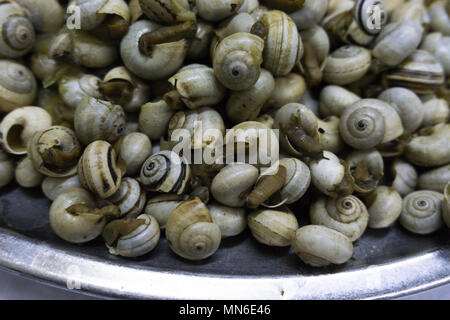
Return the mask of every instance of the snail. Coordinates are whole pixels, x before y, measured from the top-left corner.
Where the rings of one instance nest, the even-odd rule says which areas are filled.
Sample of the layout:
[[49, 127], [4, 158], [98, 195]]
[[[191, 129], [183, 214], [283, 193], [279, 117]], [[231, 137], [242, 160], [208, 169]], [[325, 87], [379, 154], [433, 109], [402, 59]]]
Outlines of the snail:
[[226, 110], [229, 121], [230, 120], [234, 123], [238, 123], [255, 120], [259, 114], [264, 104], [268, 101], [275, 89], [275, 81], [271, 73], [264, 69], [262, 69], [259, 77], [256, 83], [248, 90], [236, 91], [232, 92], [229, 97], [226, 104]]
[[433, 33], [429, 33], [425, 38], [420, 48], [429, 52], [434, 55], [434, 56], [440, 63], [444, 69], [446, 76], [450, 76], [450, 60], [449, 56], [450, 48], [450, 36], [444, 36], [438, 32]]
[[42, 108], [30, 106], [32, 107], [24, 107], [16, 109], [8, 113], [2, 120], [0, 124], [0, 141], [5, 151], [11, 154], [18, 155], [23, 155], [27, 153], [27, 145], [33, 134], [49, 127], [52, 125], [52, 120], [50, 114]]
[[140, 39], [146, 34], [157, 31], [161, 26], [153, 22], [145, 20], [139, 20], [131, 25], [127, 33], [121, 42], [120, 49], [120, 53], [123, 61], [128, 70], [139, 77], [148, 80], [156, 80], [163, 79], [175, 73], [182, 65], [188, 49], [187, 40], [183, 39], [171, 42], [167, 42], [160, 41], [160, 43], [147, 47], [146, 42]]
[[66, 105], [60, 96], [55, 88], [48, 88], [46, 89], [41, 89], [38, 93], [37, 102], [37, 106], [38, 106], [46, 110], [51, 116], [53, 125], [57, 125], [64, 126], [69, 128], [73, 128], [74, 110]]
[[[262, 16], [253, 26], [251, 32], [264, 39], [263, 66], [275, 76], [285, 76], [291, 72], [296, 64], [298, 64], [303, 55], [303, 46], [301, 38], [294, 22], [286, 13], [276, 10], [265, 12]], [[290, 39], [284, 41], [282, 39]]]
[[17, 108], [29, 105], [34, 101], [37, 94], [37, 85], [36, 80], [32, 72], [27, 67], [12, 60], [0, 60], [0, 68], [2, 72], [0, 76], [0, 112], [9, 112]]
[[14, 163], [2, 149], [0, 149], [0, 188], [4, 187], [7, 185], [13, 180], [14, 176]]
[[191, 6], [190, 1], [186, 0], [164, 0], [160, 1], [150, 0], [139, 0], [139, 6], [145, 14], [150, 20], [167, 23], [168, 24], [173, 24], [187, 21], [191, 21], [195, 20], [195, 13], [191, 11]]
[[139, 129], [144, 133], [152, 140], [158, 140], [166, 135], [169, 125], [170, 121], [175, 113], [175, 111], [167, 105], [168, 104], [161, 98], [154, 101], [144, 104], [141, 108], [139, 116]]
[[[386, 5], [384, 0], [357, 0], [354, 10], [354, 17], [357, 24], [365, 34], [372, 36], [377, 35], [381, 32], [388, 19], [387, 10]], [[381, 21], [375, 21], [373, 15], [375, 11], [379, 15], [378, 19]], [[378, 22], [379, 25], [375, 24]]]
[[353, 190], [345, 174], [346, 170], [345, 163], [334, 154], [328, 151], [323, 151], [323, 159], [318, 160], [314, 160], [309, 163], [309, 167], [311, 172], [311, 178], [313, 185], [323, 193], [331, 197], [335, 197], [338, 195], [348, 195], [353, 193]]
[[167, 93], [164, 98], [168, 105], [174, 108], [176, 105], [176, 101], [181, 100], [184, 105], [191, 109], [196, 109], [202, 107], [216, 105], [222, 101], [225, 95], [226, 90], [216, 78], [213, 69], [205, 65], [194, 64], [183, 67], [177, 74], [168, 79], [169, 83], [173, 86], [173, 90]]
[[427, 94], [432, 93], [438, 89], [443, 84], [445, 79], [444, 70], [442, 66], [431, 53], [424, 50], [416, 50], [405, 60], [395, 68], [385, 73], [383, 77], [383, 83], [384, 87], [392, 87], [396, 86], [408, 88], [418, 94]]
[[192, 40], [191, 40], [187, 55], [187, 58], [191, 60], [200, 60], [206, 57], [209, 53], [209, 49], [211, 45], [211, 42], [214, 36], [214, 29], [213, 25], [204, 21], [197, 21], [197, 28], [196, 33]]
[[375, 99], [362, 99], [353, 104], [346, 109], [342, 115], [340, 123], [340, 132], [343, 139], [346, 143], [354, 148], [366, 150], [394, 140], [403, 134], [404, 130], [400, 117], [393, 107], [387, 103], [383, 101]]
[[61, 98], [68, 107], [75, 109], [85, 97], [90, 97], [100, 99], [104, 98], [99, 90], [99, 86], [101, 82], [101, 79], [93, 75], [87, 74], [80, 72], [70, 72], [61, 77], [58, 83], [58, 90]]
[[109, 206], [99, 209], [95, 208], [95, 202], [93, 196], [85, 190], [80, 188], [74, 188], [66, 191], [57, 196], [50, 206], [50, 225], [52, 229], [59, 237], [68, 242], [73, 243], [86, 243], [98, 237], [102, 233], [107, 221], [107, 217], [116, 217], [118, 214], [118, 208], [114, 206]]
[[27, 17], [19, 4], [14, 1], [7, 0], [3, 0], [0, 7], [0, 21], [2, 21], [0, 28], [0, 56], [6, 58], [19, 58], [31, 51], [35, 38], [35, 31], [32, 22]]
[[249, 90], [258, 80], [260, 75], [263, 58], [264, 41], [260, 37], [247, 33], [235, 33], [225, 38], [219, 42], [213, 51], [213, 66], [216, 78], [227, 88], [233, 90]]
[[413, 192], [418, 184], [418, 175], [416, 169], [412, 165], [407, 162], [400, 159], [395, 159], [392, 165], [393, 178], [392, 187], [403, 197]]
[[450, 16], [448, 8], [448, 2], [445, 0], [439, 0], [433, 2], [430, 6], [428, 12], [430, 16], [430, 20], [431, 24], [433, 30], [444, 34], [450, 36]]
[[102, 233], [102, 235], [110, 254], [126, 257], [137, 257], [145, 255], [154, 249], [158, 243], [160, 238], [160, 230], [159, 225], [155, 218], [144, 214], [143, 214], [131, 220], [116, 220], [111, 222], [106, 225]]
[[169, 194], [163, 194], [150, 198], [144, 208], [144, 213], [148, 215], [153, 216], [158, 222], [161, 228], [164, 228], [170, 215], [174, 210], [179, 205], [185, 200], [186, 200], [185, 195]]
[[252, 27], [256, 21], [253, 16], [246, 12], [241, 12], [233, 16], [220, 23], [218, 27], [215, 31], [215, 36], [216, 38], [212, 41], [219, 41], [224, 38], [230, 35], [235, 33], [242, 32], [250, 33]]
[[122, 107], [118, 105], [114, 105], [110, 102], [90, 97], [84, 97], [76, 108], [74, 116], [74, 125], [77, 136], [84, 145], [87, 145], [96, 140], [103, 140], [112, 143], [119, 139], [124, 133], [125, 119], [125, 115]]
[[56, 0], [15, 0], [21, 7], [25, 14], [32, 23], [36, 31], [44, 33], [49, 32], [54, 32], [58, 30], [63, 26], [65, 18], [65, 13], [63, 8], [61, 4]]
[[106, 141], [99, 140], [93, 142], [87, 146], [78, 164], [78, 176], [83, 187], [91, 191], [102, 199], [110, 197], [116, 193], [120, 186], [122, 181], [122, 172], [116, 163], [116, 154], [112, 146]]
[[317, 63], [322, 67], [324, 63], [325, 63], [330, 51], [330, 46], [331, 46], [329, 37], [327, 33], [324, 28], [319, 25], [315, 25], [315, 26], [301, 31], [300, 34], [302, 39], [304, 43], [308, 43], [312, 47], [317, 59]]
[[259, 176], [258, 171], [254, 166], [242, 163], [232, 163], [223, 168], [214, 178], [211, 185], [211, 192], [215, 200], [216, 200], [222, 204], [231, 207], [243, 207], [246, 202], [246, 198], [249, 192], [256, 182]]
[[274, 9], [281, 10], [287, 13], [291, 13], [296, 11], [300, 9], [304, 6], [305, 2], [305, 0], [266, 0], [265, 2], [269, 7]]
[[350, 91], [343, 87], [334, 85], [328, 85], [321, 90], [320, 97], [320, 111], [321, 115], [325, 117], [333, 115], [339, 117], [342, 115], [347, 108], [361, 99], [359, 96]]
[[307, 86], [304, 78], [296, 73], [289, 73], [288, 75], [281, 77], [275, 78], [275, 86], [270, 99], [266, 102], [265, 107], [269, 106], [278, 109], [289, 103], [294, 103], [300, 101], [307, 89]]
[[196, 0], [196, 7], [198, 11], [198, 15], [203, 19], [208, 21], [217, 22], [222, 20], [238, 12], [245, 0]]
[[282, 146], [294, 156], [304, 155], [315, 158], [320, 158], [324, 149], [319, 142], [318, 119], [312, 111], [304, 105], [297, 103], [292, 103], [284, 106], [276, 112], [274, 128], [280, 129], [280, 141]]
[[423, 121], [424, 115], [424, 107], [419, 97], [413, 92], [405, 88], [395, 87], [397, 88], [391, 88], [382, 92], [378, 98], [378, 99], [386, 102], [390, 104], [397, 112], [401, 118], [404, 129], [404, 133], [412, 133], [416, 131], [421, 125]]
[[120, 17], [127, 22], [130, 21], [130, 11], [128, 5], [125, 1], [121, 0], [71, 0], [69, 6], [69, 10], [75, 7], [78, 9], [80, 22], [80, 30], [92, 30], [98, 27], [107, 19], [107, 15], [115, 15]]
[[450, 228], [450, 183], [447, 183], [447, 184], [444, 190], [444, 199], [442, 203], [443, 213], [443, 219], [446, 225]]
[[297, 26], [299, 30], [309, 29], [313, 27], [320, 22], [325, 15], [327, 11], [329, 0], [305, 0], [304, 6], [298, 10], [290, 14], [290, 16]]
[[334, 153], [338, 153], [344, 148], [344, 144], [340, 135], [339, 126], [340, 128], [340, 119], [334, 116], [330, 116], [322, 120], [318, 120], [318, 124], [319, 142], [323, 149], [330, 151]]
[[378, 229], [387, 228], [393, 225], [401, 215], [402, 209], [402, 198], [396, 190], [390, 187], [384, 186], [380, 186], [375, 189], [375, 191], [364, 198], [364, 202], [367, 207], [369, 215], [369, 221], [368, 226], [369, 228]]
[[438, 192], [425, 190], [426, 191], [417, 191], [410, 194], [403, 199], [403, 203], [402, 212], [400, 218], [400, 222], [403, 227], [411, 232], [418, 234], [429, 234], [439, 229], [443, 226], [442, 215], [442, 202], [444, 198], [443, 194]]
[[16, 181], [19, 186], [26, 188], [31, 188], [38, 187], [41, 183], [44, 178], [44, 175], [34, 168], [33, 161], [28, 157], [24, 157], [18, 164], [15, 169], [14, 175]]
[[304, 263], [314, 267], [325, 267], [334, 264], [343, 264], [350, 260], [353, 254], [353, 246], [350, 240], [343, 234], [332, 229], [323, 226], [309, 225], [297, 230], [292, 241], [292, 246], [294, 251]]
[[446, 124], [442, 123], [434, 126], [425, 128], [419, 131], [419, 134], [408, 143], [405, 148], [405, 155], [408, 161], [409, 161], [413, 164], [426, 167], [439, 166], [447, 164], [450, 160], [450, 146], [448, 142], [448, 138], [450, 133], [450, 124]]
[[419, 23], [426, 27], [430, 24], [430, 17], [423, 1], [422, 0], [418, 1], [409, 1], [401, 4], [392, 12], [391, 17], [391, 21], [411, 21]]
[[42, 182], [41, 187], [42, 191], [47, 198], [52, 201], [58, 196], [62, 193], [70, 189], [77, 188], [82, 188], [78, 175], [74, 175], [74, 176], [62, 178], [49, 177], [45, 177]]
[[340, 232], [347, 236], [351, 241], [355, 241], [361, 237], [365, 230], [368, 224], [369, 216], [366, 207], [363, 202], [354, 196], [344, 196], [346, 197], [330, 198], [321, 197], [310, 206], [310, 217], [312, 224], [325, 226]]
[[423, 173], [419, 176], [418, 185], [419, 189], [426, 190], [430, 190], [438, 192], [442, 192], [447, 184], [450, 180], [450, 164], [448, 164], [443, 166], [427, 171]]
[[371, 63], [371, 53], [365, 48], [353, 45], [347, 45], [339, 48], [329, 55], [323, 71], [324, 79], [327, 83], [338, 85], [345, 85], [356, 81], [362, 78], [366, 74], [370, 67]]
[[185, 158], [178, 156], [175, 152], [169, 151], [161, 151], [149, 157], [144, 163], [140, 173], [140, 181], [145, 187], [151, 191], [154, 191], [166, 193], [175, 193], [180, 195], [186, 192], [191, 178], [191, 169]]
[[423, 108], [424, 114], [423, 121], [421, 125], [423, 127], [433, 126], [441, 123], [445, 123], [448, 121], [450, 112], [449, 103], [444, 99], [437, 98], [433, 98], [423, 103]]
[[272, 116], [268, 114], [264, 114], [255, 119], [256, 122], [259, 122], [263, 124], [269, 128], [271, 129], [273, 128], [274, 120]]
[[188, 200], [181, 203], [170, 215], [166, 225], [166, 238], [171, 249], [178, 255], [189, 260], [202, 260], [208, 258], [216, 252], [221, 242], [221, 232], [219, 227], [213, 222], [208, 209], [197, 197], [192, 200]]
[[207, 206], [213, 222], [218, 225], [221, 232], [222, 239], [231, 237], [236, 236], [243, 232], [247, 226], [247, 218], [245, 209], [241, 208], [234, 208], [226, 206], [221, 205], [217, 203], [209, 204]]
[[127, 176], [135, 176], [139, 174], [143, 164], [152, 153], [152, 145], [150, 140], [145, 134], [136, 132], [128, 134], [118, 141], [116, 144], [118, 150], [116, 150], [119, 157], [125, 162], [126, 172]]
[[355, 191], [359, 193], [368, 193], [374, 191], [384, 174], [384, 163], [383, 158], [379, 152], [375, 150], [369, 150], [365, 151], [354, 151], [348, 155], [345, 162], [346, 176]]
[[264, 209], [250, 213], [247, 218], [247, 222], [250, 230], [254, 238], [259, 242], [269, 246], [280, 247], [285, 247], [290, 245], [299, 226], [297, 219], [293, 213], [288, 208], [285, 211]]
[[143, 211], [146, 201], [146, 194], [145, 192], [137, 180], [127, 177], [123, 178], [120, 186], [116, 193], [107, 199], [114, 205], [118, 206], [120, 212], [120, 216], [128, 219], [132, 219], [136, 217]]
[[126, 112], [136, 112], [140, 111], [141, 106], [150, 100], [150, 87], [145, 83], [133, 75], [124, 67], [120, 66], [112, 69], [105, 76], [103, 80], [99, 85], [99, 90], [107, 100], [111, 101], [112, 103], [121, 105]]
[[[251, 209], [255, 209], [266, 202], [270, 198], [284, 187], [287, 177], [287, 169], [283, 166], [278, 163], [263, 171], [258, 178], [254, 187], [249, 193], [247, 197], [246, 203], [247, 207]], [[278, 207], [284, 203], [287, 199], [283, 199], [280, 203], [272, 206], [266, 205], [269, 207]]]
[[28, 155], [33, 162], [35, 169], [47, 176], [61, 178], [76, 175], [77, 171], [77, 165], [79, 158], [81, 155], [81, 146], [74, 132], [68, 128], [60, 126], [53, 126], [34, 134], [28, 145]]

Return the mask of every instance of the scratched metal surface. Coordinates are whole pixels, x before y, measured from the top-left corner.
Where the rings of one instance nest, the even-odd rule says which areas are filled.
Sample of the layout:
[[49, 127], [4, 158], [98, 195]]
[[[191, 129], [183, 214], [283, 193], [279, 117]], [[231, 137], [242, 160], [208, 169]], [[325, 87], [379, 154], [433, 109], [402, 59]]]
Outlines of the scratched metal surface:
[[[390, 298], [423, 290], [450, 282], [450, 230], [444, 229], [430, 236], [418, 236], [410, 233], [399, 226], [380, 231], [370, 230], [357, 242], [353, 259], [347, 265], [315, 270], [302, 264], [289, 248], [269, 248], [258, 243], [247, 232], [235, 238], [223, 241], [219, 251], [204, 262], [190, 262], [182, 259], [172, 253], [164, 238], [153, 252], [139, 259], [123, 259], [109, 255], [100, 238], [86, 245], [73, 245], [63, 242], [51, 231], [48, 221], [48, 209], [50, 202], [44, 198], [39, 189], [26, 190], [13, 186], [2, 190], [0, 197], [0, 266], [62, 287], [77, 285], [86, 293], [112, 297], [137, 298], [237, 299], [241, 298], [264, 299], [330, 299]], [[296, 212], [302, 225], [308, 223], [305, 208], [297, 208]]]

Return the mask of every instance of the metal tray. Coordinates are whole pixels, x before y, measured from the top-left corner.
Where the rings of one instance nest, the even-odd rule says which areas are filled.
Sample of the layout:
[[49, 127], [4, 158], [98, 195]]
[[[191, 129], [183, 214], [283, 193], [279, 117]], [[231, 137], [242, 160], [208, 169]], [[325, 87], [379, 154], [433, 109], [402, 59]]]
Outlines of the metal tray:
[[[397, 226], [387, 230], [369, 230], [356, 244], [354, 257], [347, 265], [314, 270], [303, 264], [289, 248], [269, 248], [258, 243], [247, 232], [236, 238], [225, 240], [217, 253], [205, 261], [196, 263], [183, 260], [172, 253], [163, 237], [154, 251], [139, 259], [126, 259], [110, 256], [100, 239], [86, 245], [70, 245], [57, 238], [50, 228], [48, 221], [48, 209], [50, 202], [46, 200], [38, 189], [25, 190], [13, 185], [3, 190], [0, 196], [0, 267], [14, 271], [57, 286], [77, 289], [86, 293], [107, 297], [130, 298], [195, 299], [345, 299], [390, 298], [413, 293], [445, 284], [450, 282], [450, 229], [445, 229], [426, 237], [414, 235]], [[297, 212], [301, 224], [307, 224], [307, 215], [303, 208]]]

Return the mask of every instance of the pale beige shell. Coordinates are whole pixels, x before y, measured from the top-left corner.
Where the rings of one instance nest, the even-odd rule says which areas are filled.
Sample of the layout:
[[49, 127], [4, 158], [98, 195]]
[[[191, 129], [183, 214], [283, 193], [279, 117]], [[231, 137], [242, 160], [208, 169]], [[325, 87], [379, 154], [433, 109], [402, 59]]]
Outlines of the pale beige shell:
[[316, 53], [319, 64], [324, 63], [328, 56], [330, 51], [330, 40], [328, 35], [324, 28], [318, 25], [316, 25], [311, 28], [301, 31], [300, 34], [303, 42], [307, 42], [314, 48], [314, 52]]
[[422, 49], [426, 50], [434, 55], [436, 59], [440, 62], [444, 69], [447, 77], [450, 76], [450, 36], [443, 36], [442, 33], [434, 32], [427, 35], [422, 43], [421, 48]]
[[286, 179], [283, 188], [279, 191], [280, 197], [287, 205], [292, 204], [296, 202], [303, 197], [309, 188], [311, 181], [311, 174], [308, 166], [304, 163], [298, 159], [294, 158], [283, 158], [285, 159], [280, 159], [279, 164], [286, 168]]
[[310, 217], [312, 224], [318, 225], [322, 225], [340, 232], [347, 236], [351, 241], [355, 241], [360, 238], [366, 229], [368, 223], [369, 217], [366, 206], [359, 199], [354, 196], [344, 196], [346, 197], [330, 198], [322, 197], [312, 204], [310, 210]]
[[222, 38], [238, 32], [245, 32], [250, 33], [252, 27], [256, 21], [253, 16], [246, 12], [241, 12], [236, 15], [231, 17], [220, 24], [218, 30], [217, 28], [215, 32], [217, 37]]
[[419, 23], [425, 26], [427, 26], [430, 22], [431, 17], [428, 14], [427, 10], [425, 6], [424, 1], [420, 0], [421, 1], [409, 1], [402, 4], [397, 7], [392, 13], [390, 17], [391, 21], [411, 21]]
[[450, 17], [448, 11], [445, 7], [448, 4], [446, 0], [439, 0], [433, 2], [430, 6], [428, 11], [430, 16], [431, 24], [434, 31], [442, 32], [444, 34], [450, 36]]
[[365, 194], [374, 191], [384, 174], [384, 161], [382, 155], [376, 150], [366, 150], [362, 151], [353, 151], [345, 158], [346, 176], [351, 184], [355, 192]]
[[37, 92], [37, 85], [36, 80], [32, 72], [27, 67], [12, 60], [0, 60], [0, 68], [2, 71], [0, 75], [0, 112], [8, 112], [20, 107], [30, 105], [35, 99]]
[[58, 30], [63, 26], [65, 18], [65, 12], [59, 1], [55, 0], [16, 0], [17, 2], [22, 8], [26, 15], [30, 20], [33, 24], [35, 30], [43, 33], [48, 32], [54, 32]]
[[99, 84], [101, 83], [101, 79], [93, 75], [85, 74], [78, 72], [73, 73], [69, 73], [63, 76], [58, 83], [58, 90], [61, 97], [66, 104], [71, 108], [75, 109], [85, 96], [90, 97], [101, 99], [102, 95], [99, 90]]
[[323, 193], [329, 196], [336, 196], [340, 190], [340, 186], [345, 180], [345, 167], [341, 160], [333, 153], [328, 151], [324, 151], [324, 158], [320, 160], [314, 160], [310, 162], [309, 167], [311, 171], [311, 176], [313, 185]]
[[396, 159], [392, 165], [392, 171], [394, 178], [392, 183], [392, 187], [402, 196], [406, 196], [414, 191], [417, 185], [418, 181], [418, 175], [416, 169], [409, 163], [400, 159]]
[[340, 135], [339, 126], [340, 128], [340, 118], [333, 116], [321, 120], [319, 118], [318, 122], [319, 142], [324, 149], [332, 152], [336, 154], [341, 152], [344, 147], [344, 143]]
[[1, 188], [9, 184], [14, 178], [14, 163], [2, 149], [0, 149], [0, 188]]
[[35, 168], [31, 159], [27, 157], [23, 158], [18, 164], [15, 169], [15, 174], [14, 172], [16, 182], [22, 187], [27, 188], [33, 188], [39, 186], [44, 178], [44, 175], [37, 170]]
[[158, 140], [166, 135], [169, 125], [171, 119], [176, 111], [169, 107], [167, 103], [161, 98], [157, 99], [157, 100], [144, 104], [141, 108], [139, 116], [139, 129], [144, 133], [152, 140]]
[[150, 140], [145, 134], [136, 132], [124, 136], [120, 143], [118, 154], [125, 163], [126, 171], [127, 176], [135, 176], [139, 174], [142, 166], [146, 159], [151, 155], [152, 149], [152, 145]]
[[301, 228], [296, 231], [292, 242], [292, 246], [294, 251], [304, 263], [314, 267], [324, 267], [333, 264], [343, 264], [350, 260], [353, 254], [353, 246], [350, 240], [343, 234], [332, 229], [322, 226], [309, 225]]
[[192, 60], [199, 60], [204, 58], [208, 55], [212, 39], [214, 35], [214, 28], [212, 24], [202, 21], [197, 21], [197, 29], [195, 37], [191, 40], [188, 52], [187, 57]]
[[278, 109], [282, 107], [287, 104], [292, 103], [299, 102], [307, 90], [307, 86], [305, 80], [301, 75], [294, 73], [290, 73], [283, 77], [279, 77], [275, 78], [275, 87], [269, 100], [266, 105]]
[[195, 20], [195, 14], [191, 10], [190, 0], [162, 0], [158, 1], [150, 0], [139, 0], [139, 6], [148, 18], [153, 21], [163, 22], [169, 24], [174, 24], [178, 22], [182, 22], [191, 20]]
[[108, 15], [115, 15], [119, 16], [126, 21], [130, 21], [130, 11], [127, 2], [123, 0], [71, 0], [68, 9], [70, 13], [79, 15], [81, 30], [92, 30], [101, 25]]
[[203, 19], [208, 21], [217, 22], [222, 20], [238, 12], [245, 0], [196, 0], [196, 4], [199, 16]]
[[11, 154], [18, 155], [23, 155], [27, 153], [27, 144], [34, 134], [39, 131], [47, 128], [52, 125], [52, 120], [50, 114], [40, 107], [23, 107], [14, 110], [7, 114], [0, 123], [0, 141], [5, 151]]
[[438, 192], [442, 192], [447, 184], [450, 180], [450, 164], [448, 164], [438, 168], [427, 171], [421, 174], [419, 177], [418, 188], [424, 190], [430, 190]]
[[323, 88], [320, 94], [320, 112], [323, 117], [334, 115], [335, 116], [340, 117], [347, 108], [353, 104], [361, 99], [359, 96], [343, 87], [334, 85], [330, 85]]
[[57, 196], [66, 191], [73, 188], [82, 188], [78, 175], [74, 175], [74, 176], [66, 178], [61, 178], [47, 177], [42, 181], [41, 188], [45, 196], [50, 200], [55, 200]]
[[149, 200], [146, 205], [144, 211], [145, 214], [155, 217], [159, 224], [161, 228], [165, 228], [165, 226], [170, 215], [173, 211], [179, 205], [185, 200], [186, 200], [186, 196], [182, 195], [172, 194], [162, 194], [154, 197]]
[[433, 126], [440, 123], [445, 123], [448, 121], [450, 113], [449, 103], [445, 99], [433, 98], [423, 103], [424, 109], [424, 116], [422, 124], [422, 127]]
[[290, 16], [293, 20], [297, 26], [299, 30], [303, 30], [312, 28], [322, 20], [326, 13], [329, 5], [329, 0], [305, 0], [304, 6], [301, 9], [290, 14]]
[[379, 186], [373, 193], [367, 196], [364, 200], [368, 210], [369, 216], [369, 222], [368, 224], [369, 228], [378, 229], [387, 228], [393, 225], [401, 215], [402, 209], [402, 198], [398, 192], [392, 188], [385, 186]]
[[221, 233], [222, 239], [231, 237], [236, 236], [240, 234], [246, 229], [247, 225], [247, 217], [245, 209], [241, 208], [234, 208], [226, 206], [221, 205], [217, 203], [209, 204], [208, 203], [207, 207], [210, 213], [213, 222], [219, 226]]
[[269, 246], [280, 247], [284, 247], [290, 245], [297, 229], [300, 228], [296, 217], [287, 207], [285, 211], [264, 209], [256, 211], [248, 215], [247, 220], [249, 228], [254, 238], [259, 242]]
[[146, 193], [137, 180], [125, 176], [117, 192], [107, 200], [119, 207], [121, 217], [125, 217], [128, 219], [136, 218], [143, 210], [146, 202]]

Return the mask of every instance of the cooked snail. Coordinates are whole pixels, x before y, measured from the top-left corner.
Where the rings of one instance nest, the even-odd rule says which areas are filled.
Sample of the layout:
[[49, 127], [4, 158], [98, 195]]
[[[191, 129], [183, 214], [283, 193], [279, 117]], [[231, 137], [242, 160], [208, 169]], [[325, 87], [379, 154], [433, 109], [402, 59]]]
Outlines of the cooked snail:
[[23, 10], [26, 16], [29, 18], [33, 25], [35, 30], [43, 33], [48, 32], [55, 32], [63, 26], [65, 18], [65, 13], [63, 8], [60, 3], [56, 0], [16, 0]]
[[387, 228], [393, 225], [401, 215], [402, 209], [402, 198], [398, 192], [392, 188], [385, 186], [378, 186], [375, 191], [364, 198], [364, 202], [367, 207], [369, 215], [369, 220], [368, 227], [376, 229]]
[[73, 175], [75, 176], [63, 178], [47, 177], [42, 181], [41, 188], [45, 196], [50, 200], [55, 200], [57, 196], [66, 191], [70, 189], [77, 188], [82, 188], [78, 175]]
[[150, 139], [144, 134], [135, 132], [137, 133], [131, 133], [122, 138], [118, 143], [118, 149], [117, 153], [120, 158], [125, 162], [126, 172], [127, 176], [135, 176], [139, 174], [143, 164], [146, 160], [151, 154], [152, 150], [152, 145]]
[[438, 192], [442, 192], [447, 184], [450, 180], [450, 164], [448, 164], [438, 168], [424, 172], [419, 177], [418, 185], [419, 189], [426, 190], [430, 190]]
[[132, 219], [136, 217], [143, 211], [146, 201], [146, 195], [145, 191], [141, 186], [137, 180], [127, 177], [123, 178], [120, 186], [117, 192], [107, 200], [118, 207], [120, 212], [120, 216], [128, 219]]
[[196, 0], [196, 6], [198, 11], [198, 15], [203, 19], [209, 21], [217, 22], [222, 20], [238, 12], [245, 0]]
[[13, 180], [14, 176], [14, 164], [12, 160], [8, 158], [8, 156], [1, 148], [0, 151], [0, 188], [1, 188], [7, 185]]
[[444, 69], [446, 76], [450, 76], [450, 36], [444, 36], [440, 33], [436, 32], [437, 33], [431, 33], [426, 36], [420, 48], [426, 50], [429, 52], [434, 55], [434, 56], [441, 64]]
[[299, 30], [311, 29], [314, 25], [319, 23], [325, 15], [327, 11], [329, 0], [305, 0], [304, 6], [298, 10], [290, 14], [290, 16], [297, 26]]
[[190, 1], [186, 0], [164, 0], [160, 1], [152, 0], [139, 0], [139, 5], [142, 10], [149, 19], [166, 23], [171, 24], [182, 22], [195, 20], [195, 14], [191, 10], [191, 6]]
[[398, 159], [396, 159], [392, 165], [392, 170], [394, 178], [393, 179], [392, 186], [401, 196], [405, 196], [413, 192], [417, 186], [418, 180], [418, 175], [416, 169], [412, 165], [405, 161]]
[[295, 73], [289, 73], [288, 75], [281, 77], [275, 78], [275, 86], [271, 96], [269, 100], [267, 101], [266, 106], [269, 106], [278, 109], [289, 103], [294, 103], [300, 101], [307, 89], [305, 79], [301, 76]]
[[144, 133], [152, 140], [158, 140], [166, 135], [169, 125], [170, 121], [175, 113], [175, 111], [161, 98], [154, 101], [144, 104], [141, 108], [139, 116], [139, 129]]
[[44, 175], [35, 169], [33, 162], [29, 157], [24, 157], [18, 164], [15, 169], [14, 173], [16, 182], [22, 187], [27, 188], [33, 188], [39, 186], [44, 179]]
[[179, 205], [185, 200], [185, 195], [169, 194], [162, 194], [149, 199], [145, 207], [144, 213], [148, 215], [153, 216], [158, 222], [161, 228], [165, 227], [165, 226], [170, 215], [175, 209]]
[[359, 193], [368, 193], [374, 191], [384, 174], [384, 162], [380, 153], [375, 150], [370, 150], [366, 151], [354, 151], [348, 155], [345, 162], [346, 172], [346, 176], [355, 191]]
[[247, 225], [246, 211], [242, 208], [234, 208], [214, 203], [212, 204], [208, 204], [207, 207], [210, 213], [213, 222], [218, 225], [221, 232], [222, 239], [239, 235], [241, 233], [246, 229]]
[[82, 100], [86, 97], [90, 97], [100, 99], [103, 97], [99, 90], [99, 86], [101, 82], [101, 79], [93, 75], [85, 74], [78, 72], [70, 72], [63, 76], [58, 83], [58, 90], [60, 95], [63, 100], [70, 108], [75, 109]]
[[448, 121], [450, 112], [449, 103], [445, 99], [433, 98], [423, 103], [424, 116], [423, 118], [422, 127], [432, 126], [436, 125], [440, 123], [445, 123]]
[[323, 88], [320, 94], [320, 111], [321, 115], [325, 117], [333, 115], [339, 117], [343, 114], [346, 109], [361, 99], [361, 98], [352, 92], [341, 86], [330, 85]]

